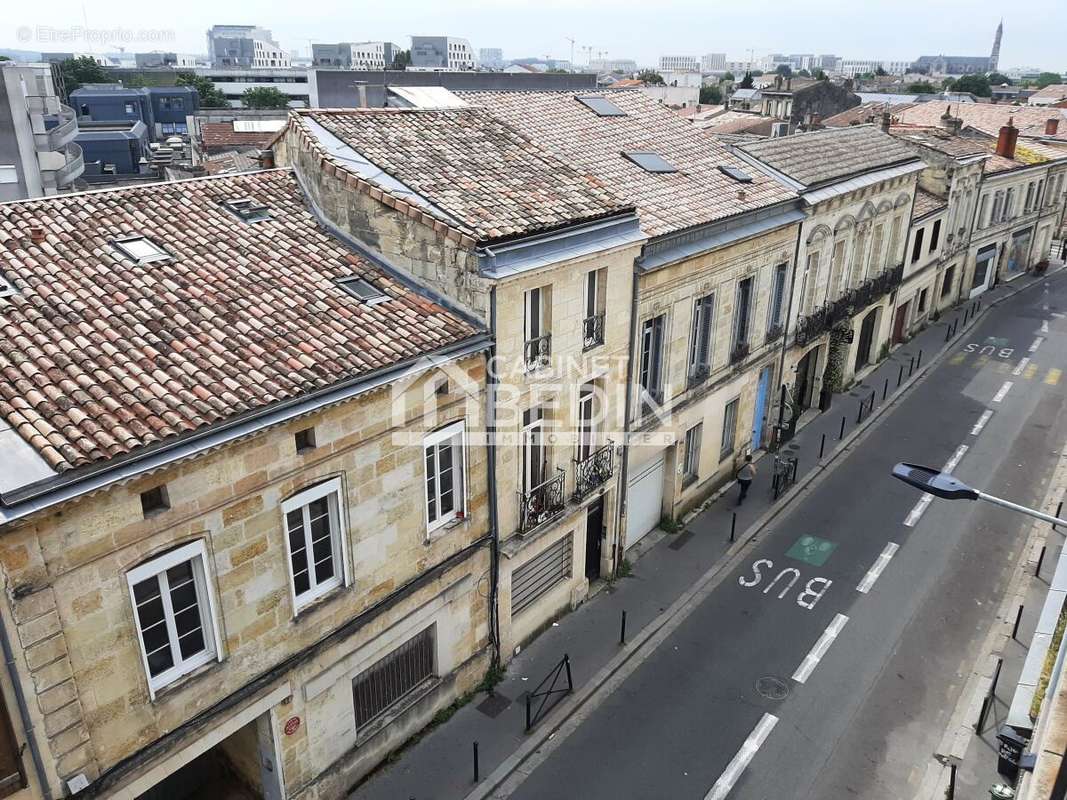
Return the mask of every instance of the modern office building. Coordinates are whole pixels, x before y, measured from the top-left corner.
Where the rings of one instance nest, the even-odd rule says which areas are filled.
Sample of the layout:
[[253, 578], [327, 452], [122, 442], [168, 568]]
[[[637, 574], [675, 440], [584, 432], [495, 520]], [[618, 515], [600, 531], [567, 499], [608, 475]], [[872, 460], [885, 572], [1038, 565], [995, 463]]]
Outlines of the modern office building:
[[411, 50], [411, 67], [417, 69], [473, 70], [477, 67], [473, 50], [468, 40], [461, 38], [442, 36], [413, 36]]
[[290, 66], [290, 55], [273, 38], [271, 31], [257, 26], [235, 25], [215, 25], [207, 33], [208, 55], [210, 64], [214, 67], [247, 67], [284, 68]]
[[401, 48], [393, 42], [376, 41], [378, 42], [342, 42], [334, 44], [320, 43], [312, 43], [312, 58], [314, 66], [331, 67], [340, 67], [350, 69], [380, 70], [391, 68]]

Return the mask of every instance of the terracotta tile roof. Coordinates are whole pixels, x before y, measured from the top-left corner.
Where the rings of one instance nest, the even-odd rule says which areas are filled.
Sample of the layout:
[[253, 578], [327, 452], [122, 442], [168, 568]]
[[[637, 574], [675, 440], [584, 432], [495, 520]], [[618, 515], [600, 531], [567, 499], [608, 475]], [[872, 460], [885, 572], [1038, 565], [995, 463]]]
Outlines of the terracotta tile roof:
[[984, 141], [974, 137], [956, 136], [943, 127], [904, 125], [893, 124], [888, 133], [905, 143], [919, 145], [956, 158], [962, 158], [989, 154], [989, 149]]
[[214, 175], [228, 174], [253, 171], [259, 169], [259, 162], [254, 153], [246, 152], [231, 151], [205, 156], [203, 165], [207, 174]]
[[1014, 158], [1008, 159], [996, 154], [997, 137], [971, 127], [964, 127], [959, 134], [953, 134], [941, 127], [905, 125], [893, 125], [889, 133], [902, 142], [924, 146], [956, 158], [975, 156], [986, 156], [983, 168], [988, 175], [1055, 160], [1067, 158], [1067, 149], [1043, 142], [1020, 138], [1017, 142]]
[[[796, 195], [776, 180], [752, 168], [718, 142], [669, 109], [634, 89], [602, 92], [460, 92], [468, 102], [488, 107], [492, 112], [571, 163], [591, 173], [637, 206], [643, 231], [654, 237], [792, 199]], [[624, 157], [622, 152], [647, 151], [656, 153], [678, 169], [673, 173], [651, 173]], [[577, 97], [603, 96], [625, 112], [624, 116], [600, 116], [579, 101]], [[752, 183], [740, 184], [723, 174], [717, 167], [730, 165], [751, 175]], [[738, 189], [745, 189], [746, 200], [738, 200]]]
[[[844, 127], [855, 124], [878, 123], [886, 107], [885, 102], [867, 102], [860, 105], [831, 116], [822, 121], [826, 127]], [[894, 116], [898, 109], [910, 107], [912, 104], [899, 104], [892, 106], [890, 113]]]
[[[19, 292], [0, 301], [0, 414], [57, 472], [104, 461], [369, 372], [467, 338], [477, 333], [470, 323], [403, 286], [319, 227], [289, 170], [272, 170], [229, 177], [209, 178], [0, 204], [0, 270]], [[140, 265], [118, 253], [111, 241], [127, 235], [147, 235], [174, 258]], [[385, 302], [370, 305], [354, 298], [333, 281], [352, 274], [366, 278], [389, 296]], [[247, 223], [219, 204], [242, 196], [269, 207], [271, 219]], [[38, 244], [30, 239], [32, 227], [42, 227], [46, 238]]]
[[864, 125], [841, 128], [833, 128], [737, 145], [738, 148], [807, 187], [811, 187], [846, 178], [865, 172], [917, 160], [917, 156], [907, 147], [873, 126]]
[[1033, 93], [1030, 97], [1039, 99], [1050, 98], [1057, 101], [1067, 98], [1067, 84], [1051, 84]]
[[936, 211], [947, 207], [947, 199], [943, 198], [917, 186], [911, 217], [913, 221]]
[[[964, 125], [994, 136], [998, 135], [1000, 129], [1011, 118], [1020, 131], [1020, 136], [1043, 137], [1047, 120], [1054, 116], [1060, 116], [1059, 130], [1054, 139], [1067, 141], [1067, 113], [1062, 109], [1055, 110], [1047, 107], [1035, 107], [977, 103], [951, 103], [951, 113], [963, 120]], [[946, 111], [946, 104], [942, 102], [929, 102], [906, 107], [894, 107], [892, 114], [902, 123], [916, 125], [938, 125], [941, 117]]]
[[205, 150], [226, 149], [243, 146], [264, 149], [270, 140], [276, 135], [276, 131], [234, 131], [233, 122], [202, 122], [200, 125], [202, 145]]
[[710, 134], [720, 135], [729, 134], [747, 133], [759, 136], [770, 136], [774, 125], [782, 121], [772, 117], [766, 117], [751, 112], [729, 111], [721, 115], [703, 122], [696, 123], [697, 127]]
[[[404, 109], [315, 110], [295, 112], [291, 117], [313, 140], [317, 135], [307, 121], [313, 121], [443, 213], [443, 221], [475, 241], [485, 242], [538, 233], [633, 210], [600, 182], [535, 144], [518, 131], [479, 108], [430, 110]], [[353, 163], [326, 155], [341, 170], [354, 171]], [[388, 193], [391, 185], [367, 174], [361, 176]], [[410, 203], [410, 194], [400, 195]]]

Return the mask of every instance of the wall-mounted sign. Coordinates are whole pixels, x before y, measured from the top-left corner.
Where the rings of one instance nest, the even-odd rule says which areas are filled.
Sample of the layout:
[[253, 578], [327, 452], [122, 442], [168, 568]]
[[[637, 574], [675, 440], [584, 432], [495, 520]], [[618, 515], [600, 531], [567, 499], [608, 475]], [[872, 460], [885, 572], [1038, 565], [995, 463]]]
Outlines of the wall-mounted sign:
[[293, 735], [299, 728], [301, 720], [299, 716], [293, 716], [287, 720], [284, 726], [284, 731], [285, 735]]

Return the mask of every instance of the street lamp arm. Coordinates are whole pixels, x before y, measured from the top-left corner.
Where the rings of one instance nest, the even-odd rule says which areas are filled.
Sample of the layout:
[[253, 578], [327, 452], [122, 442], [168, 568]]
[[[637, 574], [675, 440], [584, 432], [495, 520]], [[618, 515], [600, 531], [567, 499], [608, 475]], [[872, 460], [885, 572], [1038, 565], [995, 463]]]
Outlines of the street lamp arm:
[[979, 491], [978, 494], [978, 499], [1013, 510], [1052, 524], [1067, 527], [1067, 521], [1025, 506], [1020, 505], [1004, 499]]

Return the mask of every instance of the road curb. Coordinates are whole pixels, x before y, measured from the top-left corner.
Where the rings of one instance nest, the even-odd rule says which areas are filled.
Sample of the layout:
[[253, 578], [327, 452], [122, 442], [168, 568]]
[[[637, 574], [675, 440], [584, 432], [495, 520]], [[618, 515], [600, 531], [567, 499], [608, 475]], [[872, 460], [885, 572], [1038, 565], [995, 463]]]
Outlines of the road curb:
[[[643, 662], [662, 638], [681, 623], [699, 600], [717, 585], [742, 553], [754, 543], [760, 533], [788, 508], [801, 493], [811, 488], [833, 471], [843, 454], [848, 453], [880, 422], [885, 413], [899, 402], [942, 361], [964, 334], [978, 324], [992, 308], [1040, 283], [1039, 278], [997, 298], [978, 311], [940, 351], [902, 383], [893, 396], [880, 405], [848, 434], [774, 505], [740, 533], [736, 542], [668, 608], [650, 621], [586, 683], [547, 714], [540, 727], [477, 786], [463, 800], [504, 799], [558, 746], [570, 731], [579, 724], [590, 701], [612, 684], [620, 682]], [[712, 497], [717, 500], [730, 489], [731, 481]], [[1045, 278], [1064, 271], [1066, 266], [1047, 273]]]

